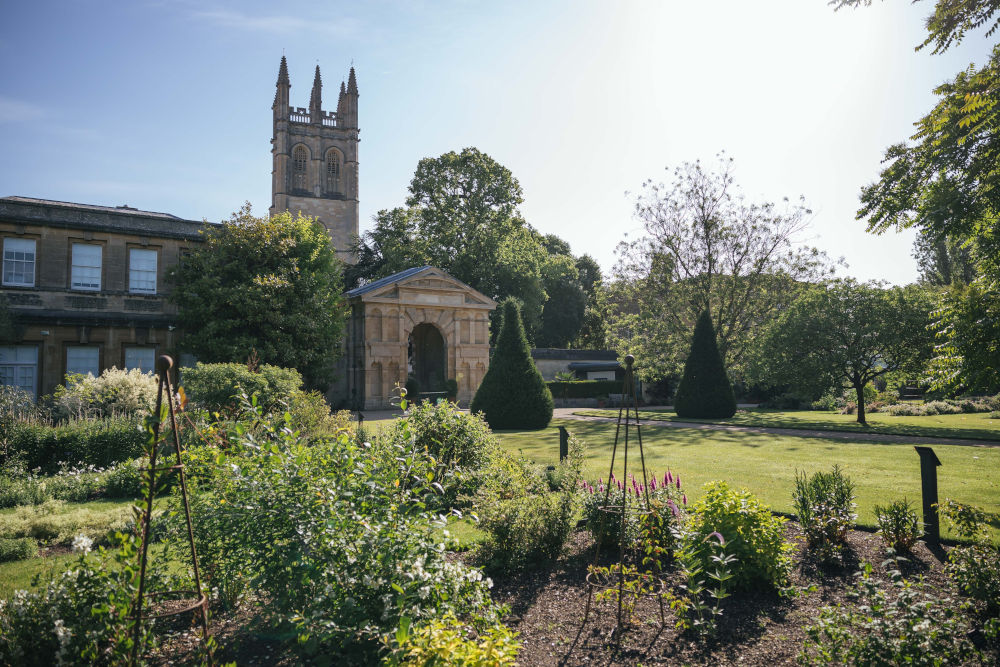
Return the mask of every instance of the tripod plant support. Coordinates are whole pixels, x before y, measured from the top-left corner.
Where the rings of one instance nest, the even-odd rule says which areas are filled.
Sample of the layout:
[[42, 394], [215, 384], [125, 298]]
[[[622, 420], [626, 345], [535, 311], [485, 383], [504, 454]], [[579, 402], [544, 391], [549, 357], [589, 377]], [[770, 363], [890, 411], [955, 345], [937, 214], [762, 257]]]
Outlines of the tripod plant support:
[[[143, 470], [146, 474], [145, 495], [140, 518], [141, 532], [140, 563], [138, 589], [131, 616], [134, 626], [134, 638], [130, 663], [138, 664], [142, 621], [198, 611], [202, 628], [202, 642], [206, 649], [208, 664], [212, 662], [210, 637], [208, 625], [208, 597], [203, 593], [195, 543], [177, 423], [175, 397], [169, 374], [173, 364], [173, 358], [163, 354], [157, 361], [158, 390], [155, 411], [148, 419], [151, 432], [149, 451], [149, 466]], [[192, 563], [195, 587], [193, 591], [166, 591], [151, 593], [144, 590], [148, 559], [149, 535], [158, 473], [177, 473], [181, 492]], [[168, 596], [194, 598], [193, 602], [178, 609], [156, 614], [143, 614], [144, 600]], [[169, 415], [172, 444], [176, 458], [176, 464], [157, 466], [157, 457], [161, 443], [161, 425], [166, 415]], [[164, 394], [167, 399], [167, 406], [162, 405]]]

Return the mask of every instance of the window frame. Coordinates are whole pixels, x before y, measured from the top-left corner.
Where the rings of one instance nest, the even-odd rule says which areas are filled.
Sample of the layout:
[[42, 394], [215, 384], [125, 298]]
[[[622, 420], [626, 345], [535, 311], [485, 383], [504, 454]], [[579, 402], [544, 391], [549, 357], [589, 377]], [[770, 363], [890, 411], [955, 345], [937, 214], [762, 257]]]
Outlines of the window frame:
[[[123, 368], [127, 371], [137, 368], [146, 373], [155, 373], [156, 354], [156, 350], [155, 346], [143, 345], [125, 345], [123, 348]], [[141, 351], [151, 353], [151, 363], [147, 369], [141, 365], [137, 366], [129, 366], [129, 351]]]
[[[64, 360], [64, 368], [63, 379], [72, 372], [86, 376], [88, 373], [92, 373], [95, 377], [99, 377], [101, 373], [101, 346], [96, 344], [88, 344], [86, 345], [68, 345], [65, 347]], [[86, 373], [79, 373], [79, 371], [70, 371], [70, 353], [75, 350], [93, 350], [96, 355], [94, 370], [96, 370], [96, 373], [89, 369]]]
[[[148, 248], [128, 247], [128, 291], [130, 294], [157, 295], [158, 289], [159, 252], [155, 249]], [[138, 269], [134, 268], [134, 264], [133, 253], [137, 252], [142, 253], [151, 253], [153, 261], [152, 264], [152, 269]], [[133, 272], [137, 271], [146, 274], [152, 273], [152, 289], [141, 289], [135, 286], [133, 282]]]
[[[0, 260], [0, 284], [7, 287], [35, 287], [37, 268], [37, 240], [33, 238], [4, 237], [2, 247], [2, 260]], [[8, 261], [7, 254], [7, 248], [8, 242], [19, 243], [28, 243], [32, 244], [31, 277], [30, 282], [8, 282], [7, 277], [7, 268], [8, 262], [16, 262], [27, 263], [27, 260], [19, 260], [12, 257]], [[12, 253], [17, 251], [12, 249]]]
[[[99, 244], [83, 242], [72, 242], [70, 250], [70, 289], [76, 291], [101, 292], [103, 284], [103, 245]], [[97, 252], [97, 258], [98, 262], [96, 266], [86, 265], [77, 263], [77, 247], [82, 248], [95, 248]], [[78, 284], [76, 276], [76, 269], [97, 269], [97, 283], [96, 287], [88, 283], [82, 282], [83, 276]]]
[[[37, 398], [38, 394], [38, 386], [40, 366], [40, 353], [38, 344], [21, 344], [17, 345], [6, 345], [0, 346], [0, 349], [9, 349], [13, 351], [15, 359], [6, 361], [0, 361], [0, 367], [8, 367], [13, 368], [15, 384], [11, 385], [24, 389], [23, 385], [17, 383], [17, 368], [31, 367], [33, 371], [31, 393], [33, 398]], [[22, 362], [17, 360], [17, 350], [31, 348], [34, 352], [34, 362]]]

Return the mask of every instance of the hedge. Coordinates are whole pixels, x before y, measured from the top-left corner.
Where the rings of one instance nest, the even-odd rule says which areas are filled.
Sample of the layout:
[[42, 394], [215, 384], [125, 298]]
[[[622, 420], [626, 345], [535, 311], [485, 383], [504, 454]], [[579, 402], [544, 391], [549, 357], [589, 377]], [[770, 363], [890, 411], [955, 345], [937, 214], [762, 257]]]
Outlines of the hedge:
[[611, 380], [582, 380], [580, 381], [551, 381], [546, 383], [554, 398], [566, 399], [571, 398], [605, 398], [610, 394], [621, 394], [623, 390], [623, 382]]
[[60, 463], [93, 465], [97, 467], [110, 467], [119, 462], [136, 458], [144, 454], [147, 435], [141, 428], [137, 418], [109, 418], [97, 420], [79, 420], [56, 426], [27, 423], [15, 423], [8, 433], [6, 447], [0, 453], [0, 462], [5, 466], [16, 461], [22, 463], [28, 471], [39, 467], [45, 472], [54, 472]]

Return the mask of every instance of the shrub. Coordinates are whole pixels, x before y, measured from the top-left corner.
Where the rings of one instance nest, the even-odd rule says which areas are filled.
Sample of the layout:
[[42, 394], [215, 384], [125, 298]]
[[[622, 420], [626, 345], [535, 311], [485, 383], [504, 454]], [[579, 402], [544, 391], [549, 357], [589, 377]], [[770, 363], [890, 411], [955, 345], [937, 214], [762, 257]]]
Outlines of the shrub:
[[[144, 451], [146, 435], [140, 428], [137, 418], [118, 417], [96, 420], [73, 420], [57, 426], [51, 426], [35, 423], [18, 423], [13, 426], [8, 438], [8, 454], [11, 459], [20, 459], [28, 470], [38, 468], [48, 472], [55, 472], [61, 463], [91, 465], [104, 468], [119, 462], [139, 457]], [[0, 463], [7, 465], [6, 461]]]
[[833, 411], [839, 409], [838, 401], [836, 397], [834, 397], [832, 393], [825, 394], [817, 400], [811, 403], [810, 408], [815, 411]]
[[976, 601], [986, 615], [996, 618], [1000, 615], [1000, 545], [990, 538], [987, 528], [987, 514], [980, 509], [947, 499], [938, 506], [942, 516], [955, 527], [960, 536], [972, 544], [957, 546], [950, 551], [945, 571], [963, 593]]
[[[612, 476], [611, 481], [611, 492], [606, 502], [607, 487], [600, 478], [596, 486], [584, 483], [583, 515], [589, 531], [598, 545], [620, 547], [623, 539], [627, 548], [638, 547], [642, 524], [642, 516], [638, 511], [645, 506], [646, 491], [648, 491], [650, 509], [657, 511], [662, 528], [657, 536], [668, 557], [673, 548], [672, 529], [682, 523], [687, 499], [682, 489], [680, 477], [668, 470], [662, 477], [652, 476], [646, 487], [632, 476], [627, 483]], [[620, 505], [624, 496], [627, 513], [623, 536], [620, 515], [600, 510], [603, 504]]]
[[575, 491], [567, 490], [557, 493], [545, 493], [501, 501], [492, 506], [483, 508], [479, 527], [487, 533], [486, 537], [477, 550], [476, 559], [492, 570], [507, 572], [554, 561], [560, 555], [573, 527], [577, 504]]
[[0, 538], [0, 562], [5, 562], [30, 559], [36, 557], [38, 553], [37, 545], [34, 539], [30, 538]]
[[458, 381], [453, 378], [449, 378], [445, 383], [445, 389], [448, 400], [454, 402], [457, 398], [457, 396], [459, 389]]
[[622, 382], [610, 380], [573, 380], [571, 381], [551, 381], [546, 383], [554, 398], [566, 399], [571, 398], [606, 398], [609, 394], [622, 392]]
[[1000, 411], [994, 411], [989, 414], [989, 418], [992, 419], [1000, 419]]
[[52, 413], [57, 420], [68, 419], [123, 417], [135, 417], [147, 414], [154, 408], [159, 383], [153, 373], [145, 373], [138, 369], [122, 370], [113, 367], [104, 371], [97, 377], [90, 375], [72, 375], [67, 377], [66, 384], [57, 387], [52, 397]]
[[181, 368], [181, 382], [187, 396], [195, 408], [230, 416], [240, 410], [240, 395], [252, 396], [256, 394], [264, 412], [284, 411], [304, 383], [297, 370], [264, 364], [254, 373], [245, 364], [229, 363], [199, 363], [194, 367]]
[[874, 505], [874, 512], [882, 539], [886, 546], [899, 554], [908, 553], [922, 534], [916, 511], [909, 502], [904, 499], [895, 501], [886, 506]]
[[411, 408], [404, 419], [395, 420], [388, 428], [389, 433], [398, 436], [408, 429], [409, 437], [413, 438], [417, 446], [425, 449], [440, 463], [474, 469], [482, 468], [499, 446], [499, 442], [483, 419], [481, 415], [467, 414], [445, 400], [434, 403], [427, 402]]
[[391, 652], [384, 663], [390, 667], [460, 667], [482, 666], [499, 667], [514, 667], [520, 647], [516, 634], [499, 623], [478, 634], [470, 627], [460, 623], [451, 615], [442, 619], [434, 619], [413, 628], [406, 618], [392, 637], [385, 640], [386, 646]]
[[859, 606], [823, 607], [817, 624], [806, 628], [807, 638], [797, 661], [805, 665], [956, 665], [973, 663], [979, 654], [967, 637], [971, 628], [967, 619], [950, 599], [938, 599], [924, 591], [922, 582], [914, 583], [904, 580], [898, 571], [892, 571], [894, 594], [884, 591], [873, 578], [871, 564], [865, 564], [859, 585], [851, 591], [851, 596], [857, 599]]
[[472, 413], [482, 412], [486, 421], [492, 429], [542, 429], [551, 421], [553, 410], [553, 398], [540, 373], [532, 360], [517, 301], [508, 298], [503, 304], [503, 323], [497, 339], [496, 347], [487, 372], [474, 397], [470, 407]]
[[785, 541], [783, 536], [786, 519], [773, 515], [770, 510], [748, 491], [730, 489], [725, 482], [717, 481], [705, 484], [705, 496], [693, 505], [686, 528], [692, 534], [692, 538], [703, 545], [695, 551], [704, 571], [711, 567], [713, 551], [704, 541], [715, 531], [723, 536], [728, 554], [737, 557], [733, 569], [733, 588], [739, 591], [761, 586], [772, 587], [783, 587], [787, 585], [792, 564], [790, 554], [794, 547]]
[[148, 459], [137, 459], [119, 463], [108, 471], [105, 477], [105, 495], [110, 498], [138, 498], [142, 494], [143, 484], [141, 467], [148, 464]]
[[310, 439], [321, 437], [334, 437], [344, 431], [350, 436], [354, 435], [355, 425], [350, 419], [350, 412], [346, 410], [341, 410], [334, 413], [323, 395], [316, 391], [305, 392], [297, 389], [291, 396], [287, 407], [287, 411], [290, 417], [290, 426]]
[[690, 353], [685, 363], [684, 372], [675, 397], [674, 406], [678, 417], [701, 418], [730, 418], [736, 413], [736, 401], [717, 344], [715, 333], [709, 313], [706, 309], [700, 316], [695, 326]]
[[831, 472], [816, 472], [810, 477], [797, 471], [793, 495], [794, 505], [801, 526], [806, 536], [809, 548], [815, 550], [822, 561], [839, 559], [846, 543], [846, 536], [857, 515], [854, 511], [854, 483], [835, 465]]

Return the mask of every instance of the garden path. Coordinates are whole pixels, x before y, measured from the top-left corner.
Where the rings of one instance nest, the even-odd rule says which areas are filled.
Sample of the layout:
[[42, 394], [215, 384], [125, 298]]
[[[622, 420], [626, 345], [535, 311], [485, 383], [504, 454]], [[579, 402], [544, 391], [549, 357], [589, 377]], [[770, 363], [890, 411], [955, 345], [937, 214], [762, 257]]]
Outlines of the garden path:
[[[654, 420], [642, 419], [639, 423], [644, 427], [681, 428], [731, 431], [844, 440], [917, 445], [953, 445], [979, 447], [1000, 447], [998, 442], [960, 438], [929, 437], [827, 430], [763, 427]], [[617, 418], [578, 415], [574, 413], [581, 408], [555, 408], [553, 418], [587, 421], [615, 422]]]

